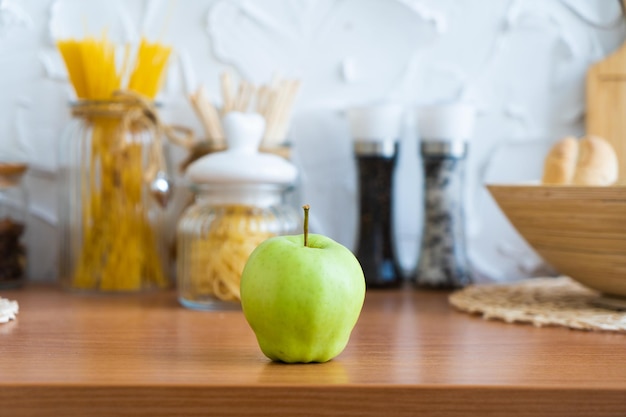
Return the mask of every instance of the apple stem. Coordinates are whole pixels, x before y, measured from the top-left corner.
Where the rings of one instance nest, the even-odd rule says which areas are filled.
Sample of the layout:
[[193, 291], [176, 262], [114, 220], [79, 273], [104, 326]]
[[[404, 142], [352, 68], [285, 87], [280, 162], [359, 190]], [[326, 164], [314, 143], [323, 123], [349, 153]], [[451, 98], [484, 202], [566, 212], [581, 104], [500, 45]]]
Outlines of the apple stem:
[[304, 211], [304, 224], [303, 228], [304, 234], [303, 232], [304, 238], [304, 247], [308, 246], [308, 232], [309, 212], [310, 207], [308, 204], [303, 206], [302, 207]]

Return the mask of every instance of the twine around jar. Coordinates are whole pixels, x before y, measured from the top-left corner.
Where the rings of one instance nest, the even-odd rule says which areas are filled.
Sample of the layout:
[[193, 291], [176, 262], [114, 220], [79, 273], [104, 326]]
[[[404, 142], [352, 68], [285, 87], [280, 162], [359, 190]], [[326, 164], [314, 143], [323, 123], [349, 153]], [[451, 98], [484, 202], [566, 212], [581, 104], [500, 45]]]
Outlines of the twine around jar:
[[[193, 130], [177, 125], [165, 125], [160, 118], [156, 106], [153, 101], [135, 92], [122, 90], [117, 90], [110, 100], [88, 101], [81, 101], [72, 108], [72, 116], [88, 119], [99, 117], [118, 117], [120, 121], [120, 133], [117, 137], [124, 138], [132, 136], [123, 133], [141, 130], [149, 131], [153, 139], [150, 145], [145, 177], [145, 181], [149, 183], [155, 179], [159, 172], [168, 172], [162, 139], [164, 135], [172, 142], [178, 144], [188, 144], [194, 141]], [[118, 146], [123, 147], [125, 142], [120, 142]]]

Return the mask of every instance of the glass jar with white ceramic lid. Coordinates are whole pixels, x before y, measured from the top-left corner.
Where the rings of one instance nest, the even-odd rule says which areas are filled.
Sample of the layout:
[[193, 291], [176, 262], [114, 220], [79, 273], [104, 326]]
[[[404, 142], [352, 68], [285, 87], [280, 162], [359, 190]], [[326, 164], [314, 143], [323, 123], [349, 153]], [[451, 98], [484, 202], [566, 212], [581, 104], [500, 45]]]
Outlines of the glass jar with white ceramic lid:
[[187, 169], [186, 180], [195, 196], [195, 202], [183, 212], [177, 226], [177, 285], [179, 302], [187, 308], [213, 310], [240, 308], [239, 284], [242, 271], [251, 252], [263, 241], [274, 236], [298, 233], [300, 222], [299, 210], [286, 203], [288, 195], [293, 188], [297, 175], [296, 167], [285, 159], [274, 154], [259, 152], [259, 146], [265, 127], [265, 121], [260, 115], [231, 112], [224, 117], [223, 124], [228, 144], [226, 151], [209, 154], [193, 162]]

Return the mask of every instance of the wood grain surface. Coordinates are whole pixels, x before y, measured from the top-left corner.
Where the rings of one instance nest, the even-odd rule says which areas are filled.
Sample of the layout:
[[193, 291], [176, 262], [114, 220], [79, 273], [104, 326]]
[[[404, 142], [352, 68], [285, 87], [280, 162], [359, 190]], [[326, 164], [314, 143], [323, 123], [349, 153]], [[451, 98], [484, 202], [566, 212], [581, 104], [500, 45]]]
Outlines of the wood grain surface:
[[623, 116], [626, 112], [626, 44], [623, 44], [619, 49], [604, 59], [596, 63], [589, 68], [586, 78], [586, 107], [585, 126], [587, 134], [601, 136], [608, 140], [614, 148], [618, 157], [619, 175], [617, 184], [626, 184], [626, 117]]
[[18, 300], [21, 309], [16, 321], [0, 326], [0, 416], [231, 416], [324, 415], [361, 416], [388, 415], [411, 416], [626, 416], [626, 336], [519, 325], [484, 320], [452, 310], [447, 303], [447, 293], [416, 291], [410, 288], [391, 291], [368, 291], [363, 311], [346, 351], [326, 364], [286, 365], [269, 362], [261, 353], [241, 311], [207, 312], [192, 311], [179, 307], [172, 292], [128, 296], [82, 295], [65, 293], [50, 287], [32, 287], [25, 289], [0, 292], [3, 297]]
[[611, 296], [626, 297], [626, 186], [622, 185], [604, 187], [590, 186], [534, 185], [502, 185], [487, 185], [488, 190], [513, 226], [543, 259], [563, 275], [569, 276], [587, 286]]

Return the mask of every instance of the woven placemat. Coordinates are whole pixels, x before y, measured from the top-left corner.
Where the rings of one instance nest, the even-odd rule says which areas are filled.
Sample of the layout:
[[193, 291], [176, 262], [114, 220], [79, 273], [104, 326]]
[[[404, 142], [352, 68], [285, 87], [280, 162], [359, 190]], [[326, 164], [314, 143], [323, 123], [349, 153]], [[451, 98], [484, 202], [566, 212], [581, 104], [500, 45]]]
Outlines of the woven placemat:
[[556, 278], [535, 278], [512, 283], [500, 284], [473, 285], [452, 293], [449, 298], [449, 302], [458, 309], [465, 312], [482, 315], [484, 319], [498, 319], [511, 323], [518, 322], [531, 323], [537, 326], [561, 326], [581, 330], [599, 330], [626, 333], [626, 311], [620, 311], [599, 307], [597, 301], [601, 298], [598, 293], [583, 286], [567, 277]]

